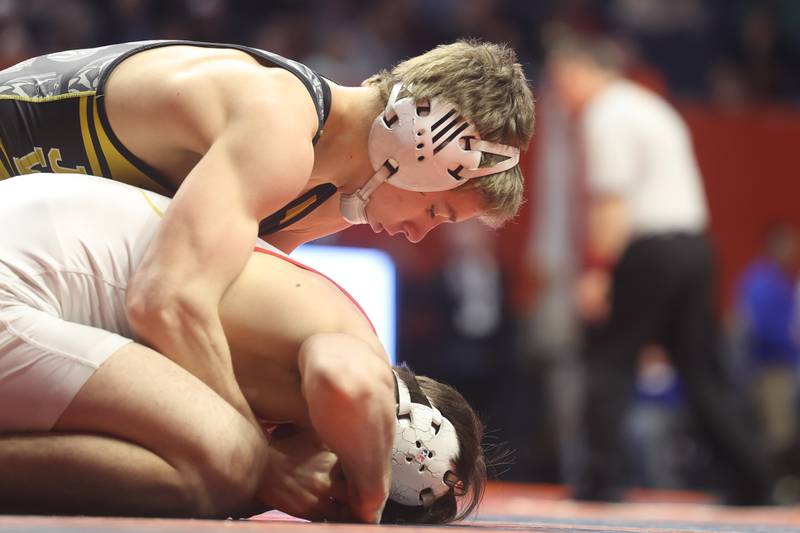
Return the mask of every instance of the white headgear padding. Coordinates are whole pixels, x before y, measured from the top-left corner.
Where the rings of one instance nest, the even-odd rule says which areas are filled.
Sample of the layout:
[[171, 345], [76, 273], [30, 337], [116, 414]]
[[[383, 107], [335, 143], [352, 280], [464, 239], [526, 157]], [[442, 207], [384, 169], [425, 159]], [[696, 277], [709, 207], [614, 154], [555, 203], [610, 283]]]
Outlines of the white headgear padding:
[[[368, 146], [370, 160], [375, 173], [365, 185], [353, 193], [341, 195], [341, 214], [351, 224], [368, 223], [365, 210], [367, 202], [376, 188], [385, 182], [402, 189], [420, 192], [433, 192], [451, 190], [473, 178], [499, 173], [513, 168], [519, 161], [519, 148], [482, 140], [475, 126], [463, 118], [455, 106], [439, 98], [419, 101], [410, 96], [397, 100], [403, 85], [396, 82], [391, 91], [385, 109], [374, 121], [369, 135]], [[507, 158], [489, 167], [479, 167], [483, 152], [503, 156]]]
[[450, 421], [441, 414], [435, 406], [412, 402], [408, 387], [400, 377], [395, 373], [398, 395], [397, 421], [394, 445], [392, 451], [392, 478], [389, 498], [400, 504], [410, 506], [429, 506], [437, 499], [444, 495], [458, 483], [454, 470], [456, 458], [459, 452], [459, 444], [455, 429]]

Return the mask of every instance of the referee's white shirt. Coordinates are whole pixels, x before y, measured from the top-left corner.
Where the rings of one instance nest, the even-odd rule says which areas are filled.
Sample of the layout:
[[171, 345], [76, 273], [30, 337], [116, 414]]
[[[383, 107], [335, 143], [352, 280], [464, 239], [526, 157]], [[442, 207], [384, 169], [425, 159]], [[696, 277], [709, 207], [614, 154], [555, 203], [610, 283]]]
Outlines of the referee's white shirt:
[[700, 172], [695, 158], [688, 128], [676, 111], [659, 96], [627, 80], [619, 79], [611, 82], [603, 91], [593, 98], [585, 109], [582, 122], [588, 190], [592, 194], [611, 194], [621, 196], [628, 206], [634, 236], [655, 235], [670, 232], [700, 233], [705, 230], [709, 217]]

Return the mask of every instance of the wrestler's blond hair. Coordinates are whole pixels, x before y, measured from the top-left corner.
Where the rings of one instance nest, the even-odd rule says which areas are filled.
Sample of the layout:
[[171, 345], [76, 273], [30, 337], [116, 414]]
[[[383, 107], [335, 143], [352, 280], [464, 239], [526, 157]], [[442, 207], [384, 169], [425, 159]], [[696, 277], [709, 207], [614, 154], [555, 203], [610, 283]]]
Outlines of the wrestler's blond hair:
[[[534, 99], [527, 80], [514, 50], [505, 45], [469, 40], [461, 40], [451, 44], [441, 45], [421, 55], [405, 60], [389, 70], [382, 70], [361, 84], [379, 89], [384, 106], [393, 85], [401, 81], [416, 99], [442, 98], [455, 105], [464, 117], [476, 126], [482, 139], [506, 144], [526, 149], [533, 133], [534, 121]], [[459, 190], [475, 189], [481, 193], [486, 205], [486, 212], [482, 219], [492, 227], [498, 227], [516, 215], [523, 201], [524, 178], [518, 165], [507, 171], [468, 181]], [[485, 153], [480, 166], [489, 166], [503, 158]]]

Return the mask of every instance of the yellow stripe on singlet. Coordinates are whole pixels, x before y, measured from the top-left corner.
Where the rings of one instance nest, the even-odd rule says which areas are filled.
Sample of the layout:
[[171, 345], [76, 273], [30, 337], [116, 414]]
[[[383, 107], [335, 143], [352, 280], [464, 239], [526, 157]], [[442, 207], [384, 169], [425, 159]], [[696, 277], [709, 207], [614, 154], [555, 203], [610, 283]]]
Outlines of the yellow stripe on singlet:
[[94, 92], [80, 98], [79, 107], [80, 127], [84, 145], [91, 169], [93, 175], [100, 176], [102, 175], [99, 161], [91, 135], [88, 123], [88, 99], [94, 96]]
[[280, 220], [280, 224], [284, 223], [291, 220], [301, 212], [316, 201], [316, 195], [313, 195], [303, 202], [292, 208], [286, 211], [284, 217]]
[[163, 218], [164, 214], [148, 195], [146, 191], [140, 190], [141, 193], [147, 203], [160, 218]]
[[172, 196], [172, 192], [166, 189], [139, 169], [117, 150], [104, 129], [98, 113], [96, 104], [93, 111], [95, 129], [100, 146], [111, 173], [111, 177], [116, 181], [120, 181], [140, 188], [144, 188], [166, 196]]
[[[5, 161], [8, 161], [10, 166], [11, 164], [13, 168], [13, 162], [8, 156], [4, 144], [0, 138], [0, 152], [1, 150]], [[9, 173], [4, 164], [0, 164], [0, 179], [6, 179], [10, 177]]]

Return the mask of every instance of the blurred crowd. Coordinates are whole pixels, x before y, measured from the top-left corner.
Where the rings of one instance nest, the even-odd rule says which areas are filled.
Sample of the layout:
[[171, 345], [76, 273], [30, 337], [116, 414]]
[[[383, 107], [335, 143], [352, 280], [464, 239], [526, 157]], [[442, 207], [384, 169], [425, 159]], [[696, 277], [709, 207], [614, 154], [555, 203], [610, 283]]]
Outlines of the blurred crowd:
[[475, 37], [512, 44], [535, 79], [543, 54], [543, 40], [552, 24], [563, 23], [589, 31], [611, 31], [626, 43], [630, 55], [672, 93], [680, 97], [712, 99], [728, 104], [754, 100], [795, 99], [800, 95], [800, 7], [794, 0], [548, 0], [529, 2], [514, 0], [282, 0], [267, 2], [243, 0], [0, 0], [0, 64], [10, 64], [39, 53], [134, 40], [175, 38], [246, 44], [267, 49], [307, 63], [340, 83], [357, 83], [378, 69], [457, 37]]
[[[357, 228], [329, 242], [383, 247], [398, 262], [400, 314], [397, 355], [419, 372], [454, 384], [483, 413], [498, 458], [495, 473], [508, 479], [579, 484], [586, 458], [592, 454], [581, 437], [585, 428], [580, 416], [584, 383], [582, 316], [573, 298], [581, 261], [574, 249], [576, 218], [582, 217], [575, 192], [560, 186], [577, 156], [573, 118], [563, 110], [559, 114], [546, 59], [547, 42], [564, 27], [614, 35], [632, 77], [673, 101], [691, 101], [727, 109], [757, 104], [793, 106], [800, 98], [800, 2], [791, 0], [363, 0], [85, 0], [0, 0], [0, 67], [41, 53], [135, 40], [167, 38], [248, 44], [301, 61], [340, 84], [357, 84], [372, 73], [443, 42], [466, 36], [509, 43], [516, 49], [534, 87], [542, 136], [537, 135], [537, 157], [528, 159], [529, 188], [536, 195], [512, 230], [496, 234], [476, 223], [439, 228], [418, 247]], [[775, 464], [790, 465], [798, 428], [797, 386], [800, 327], [797, 282], [798, 231], [788, 223], [765, 229], [763, 251], [741, 275], [726, 315], [723, 372], [752, 409], [753, 426], [766, 457]], [[725, 469], [687, 406], [686, 384], [663, 344], [651, 343], [637, 348], [633, 382], [619, 444], [629, 459], [622, 476], [627, 486], [717, 490], [726, 485]], [[800, 477], [780, 476], [784, 501], [800, 496]]]

